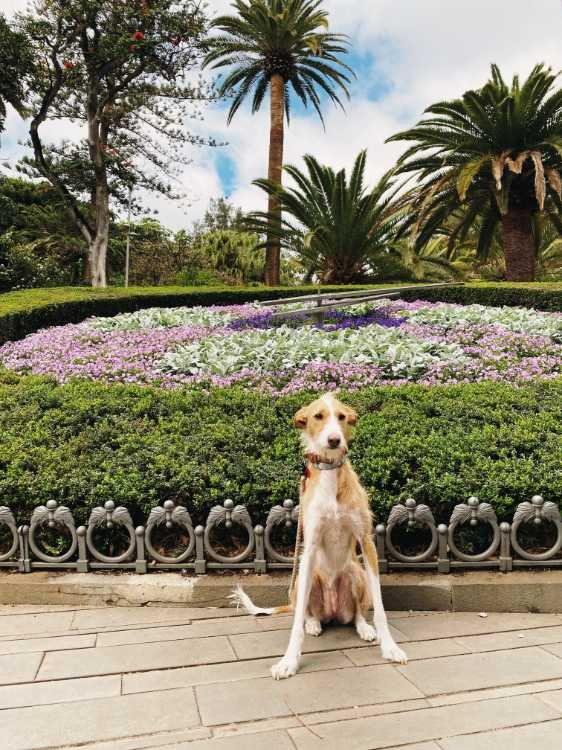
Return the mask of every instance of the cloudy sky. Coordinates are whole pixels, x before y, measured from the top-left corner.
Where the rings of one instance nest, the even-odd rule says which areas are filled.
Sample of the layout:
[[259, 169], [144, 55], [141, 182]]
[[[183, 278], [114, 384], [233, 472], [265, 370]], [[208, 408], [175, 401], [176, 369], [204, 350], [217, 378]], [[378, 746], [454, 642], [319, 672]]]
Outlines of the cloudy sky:
[[[456, 97], [467, 89], [481, 86], [488, 76], [490, 63], [498, 62], [506, 78], [516, 73], [526, 76], [535, 63], [544, 61], [558, 71], [562, 68], [562, 0], [386, 0], [325, 0], [333, 31], [346, 33], [350, 36], [353, 50], [348, 61], [359, 76], [352, 88], [352, 97], [344, 112], [325, 104], [325, 131], [315, 114], [300, 111], [293, 117], [286, 138], [286, 162], [299, 163], [303, 154], [310, 153], [337, 168], [351, 165], [358, 152], [366, 147], [369, 152], [369, 176], [373, 180], [391, 166], [402, 149], [402, 144], [383, 144], [388, 135], [416, 123], [426, 105], [438, 100]], [[253, 116], [248, 109], [240, 111], [230, 127], [226, 126], [225, 105], [216, 105], [207, 109], [205, 125], [206, 132], [229, 144], [221, 149], [198, 149], [192, 153], [192, 163], [182, 176], [183, 186], [191, 197], [189, 204], [161, 200], [157, 202], [161, 221], [176, 229], [202, 216], [210, 197], [225, 195], [245, 209], [260, 208], [264, 202], [263, 193], [251, 185], [254, 179], [266, 176], [268, 140], [268, 107], [264, 104], [263, 112]], [[26, 126], [12, 113], [0, 150], [0, 158], [16, 157], [23, 151], [16, 142], [25, 136]], [[25, 6], [25, 0], [0, 0], [0, 8], [8, 13]], [[231, 0], [208, 0], [212, 12], [227, 12]]]

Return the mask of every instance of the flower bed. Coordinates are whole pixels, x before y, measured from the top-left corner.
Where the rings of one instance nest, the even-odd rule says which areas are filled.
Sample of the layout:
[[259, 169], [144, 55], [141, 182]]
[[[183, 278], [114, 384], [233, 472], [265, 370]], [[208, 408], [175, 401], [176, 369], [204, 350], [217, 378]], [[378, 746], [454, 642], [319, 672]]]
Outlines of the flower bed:
[[0, 360], [7, 368], [23, 374], [51, 375], [62, 384], [75, 377], [111, 383], [157, 384], [165, 388], [223, 386], [242, 383], [275, 395], [340, 387], [352, 389], [370, 385], [402, 385], [410, 382], [431, 385], [492, 381], [519, 383], [538, 378], [550, 380], [562, 372], [562, 315], [519, 308], [495, 308], [437, 303], [393, 301], [360, 306], [332, 315], [320, 324], [309, 318], [275, 318], [278, 310], [249, 305], [143, 310], [110, 318], [93, 318], [82, 323], [43, 330], [0, 348]]

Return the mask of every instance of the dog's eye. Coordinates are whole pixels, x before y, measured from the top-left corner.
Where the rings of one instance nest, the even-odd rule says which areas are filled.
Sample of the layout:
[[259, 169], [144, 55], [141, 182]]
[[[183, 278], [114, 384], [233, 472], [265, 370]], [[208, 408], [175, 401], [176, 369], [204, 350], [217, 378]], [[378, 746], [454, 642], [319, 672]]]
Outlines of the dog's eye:
[[323, 417], [322, 413], [318, 413], [314, 415], [316, 420], [322, 420], [323, 418]]
[[340, 414], [338, 417], [339, 421], [345, 421], [346, 418], [344, 414]]

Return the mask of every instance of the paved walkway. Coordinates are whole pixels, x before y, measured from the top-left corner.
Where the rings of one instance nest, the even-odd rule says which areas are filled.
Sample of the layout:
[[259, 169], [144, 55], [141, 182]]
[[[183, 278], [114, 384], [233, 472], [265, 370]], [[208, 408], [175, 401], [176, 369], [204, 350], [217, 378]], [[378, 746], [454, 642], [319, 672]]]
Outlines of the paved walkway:
[[0, 735], [2, 748], [13, 750], [56, 748], [88, 750], [316, 750], [371, 750], [387, 748], [430, 750], [559, 750], [562, 742], [562, 615], [464, 614], [398, 613], [390, 616], [397, 641], [405, 644], [411, 660], [406, 667], [383, 664], [378, 648], [360, 642], [351, 628], [330, 628], [320, 639], [307, 638], [302, 672], [296, 678], [276, 684], [268, 675], [270, 666], [287, 642], [288, 617], [253, 619], [230, 610], [165, 608], [0, 607]]

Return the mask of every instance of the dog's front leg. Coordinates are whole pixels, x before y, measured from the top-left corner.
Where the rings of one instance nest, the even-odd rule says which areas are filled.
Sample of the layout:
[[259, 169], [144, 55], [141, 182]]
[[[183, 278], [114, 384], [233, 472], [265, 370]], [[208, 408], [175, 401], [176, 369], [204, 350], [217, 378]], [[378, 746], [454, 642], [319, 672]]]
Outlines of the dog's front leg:
[[396, 644], [390, 631], [383, 603], [378, 566], [378, 559], [375, 547], [370, 534], [362, 540], [363, 557], [374, 610], [374, 625], [377, 632], [378, 641], [384, 658], [394, 662], [407, 664], [407, 657], [403, 650]]
[[289, 643], [284, 657], [276, 664], [271, 669], [272, 676], [277, 680], [288, 678], [296, 674], [299, 666], [305, 633], [304, 626], [311, 588], [313, 567], [316, 548], [315, 535], [312, 530], [306, 529], [305, 544], [299, 568], [299, 578], [294, 616]]

